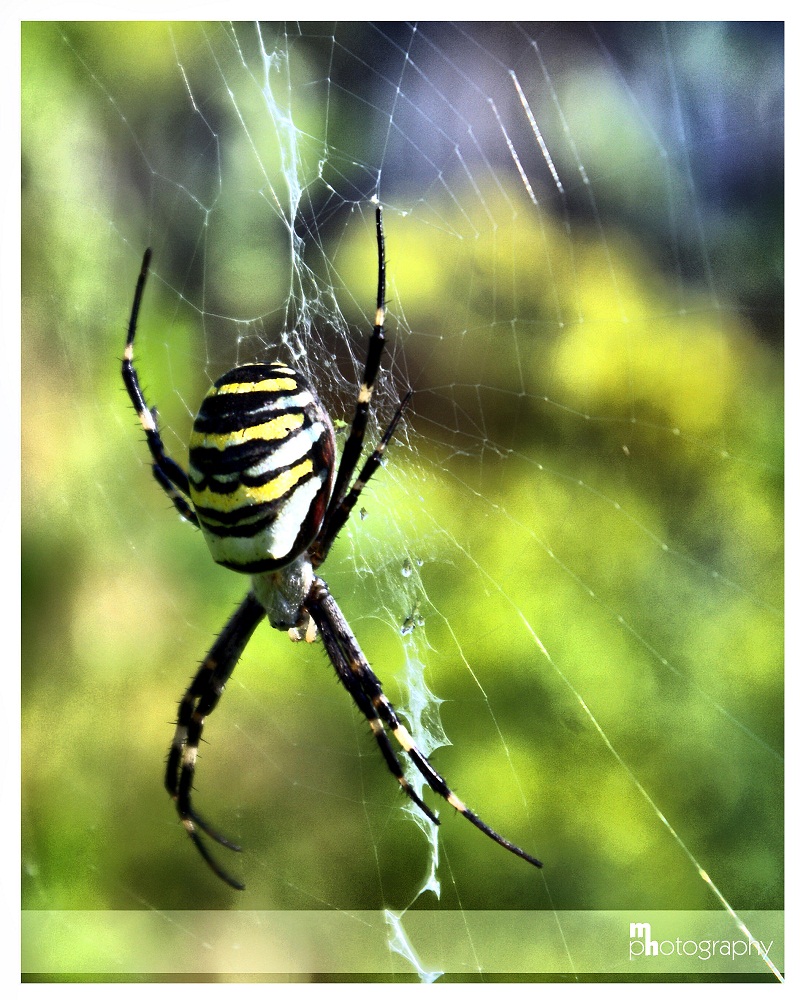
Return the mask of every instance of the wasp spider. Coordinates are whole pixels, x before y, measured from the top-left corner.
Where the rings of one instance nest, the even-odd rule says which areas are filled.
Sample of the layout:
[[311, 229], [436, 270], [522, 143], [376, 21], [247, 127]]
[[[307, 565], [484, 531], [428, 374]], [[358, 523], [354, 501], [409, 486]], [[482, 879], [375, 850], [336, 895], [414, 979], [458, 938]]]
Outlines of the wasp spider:
[[435, 824], [439, 821], [408, 781], [387, 733], [388, 729], [433, 790], [491, 839], [537, 867], [542, 863], [491, 829], [452, 792], [399, 720], [339, 608], [318, 572], [365, 486], [382, 462], [383, 455], [412, 394], [406, 395], [377, 445], [358, 472], [372, 393], [385, 343], [385, 258], [381, 211], [377, 208], [378, 282], [376, 313], [354, 415], [336, 475], [334, 428], [312, 385], [298, 372], [280, 363], [238, 366], [217, 380], [203, 400], [190, 436], [188, 472], [166, 454], [154, 410], [146, 403], [132, 359], [136, 327], [152, 253], [144, 254], [131, 312], [122, 369], [123, 381], [145, 432], [155, 477], [184, 519], [202, 530], [214, 561], [250, 577], [250, 589], [210, 649], [180, 703], [175, 733], [168, 755], [165, 782], [187, 834], [211, 869], [232, 888], [244, 888], [214, 858], [201, 834], [235, 852], [239, 847], [217, 832], [194, 810], [192, 791], [198, 748], [206, 718], [214, 710], [239, 658], [259, 623], [267, 616], [270, 626], [311, 643], [319, 633], [337, 676], [367, 720], [386, 763], [406, 794]]

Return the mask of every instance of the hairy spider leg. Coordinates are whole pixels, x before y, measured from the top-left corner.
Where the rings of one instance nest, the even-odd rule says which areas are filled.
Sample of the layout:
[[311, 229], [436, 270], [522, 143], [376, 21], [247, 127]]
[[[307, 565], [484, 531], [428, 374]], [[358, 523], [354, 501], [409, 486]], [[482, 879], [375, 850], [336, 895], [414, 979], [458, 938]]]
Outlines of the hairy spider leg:
[[308, 605], [309, 610], [317, 625], [327, 652], [339, 678], [359, 709], [367, 720], [389, 769], [396, 778], [404, 792], [436, 825], [439, 821], [408, 781], [376, 709], [371, 700], [365, 692], [351, 667], [348, 657], [341, 646], [342, 637], [338, 635], [335, 625], [325, 614], [315, 612], [321, 608], [317, 602], [321, 587], [326, 588], [319, 579], [313, 586], [313, 604]]
[[198, 527], [198, 520], [189, 502], [189, 482], [187, 474], [182, 467], [166, 454], [158, 427], [157, 412], [155, 408], [149, 408], [144, 397], [133, 361], [137, 321], [149, 270], [152, 253], [149, 247], [144, 254], [131, 311], [122, 366], [122, 378], [130, 399], [143, 427], [153, 460], [152, 470], [155, 478], [183, 518]]
[[322, 535], [328, 536], [328, 523], [338, 509], [348, 489], [349, 483], [360, 459], [374, 385], [379, 369], [380, 361], [385, 344], [384, 324], [385, 320], [385, 250], [381, 208], [376, 208], [376, 226], [378, 257], [378, 281], [376, 310], [374, 326], [369, 342], [365, 364], [350, 432], [343, 449], [328, 510], [322, 526]]
[[162, 488], [178, 511], [182, 518], [197, 527], [199, 527], [197, 516], [189, 501], [183, 496], [173, 484], [159, 465], [154, 464], [152, 467], [152, 473], [157, 482]]
[[198, 748], [206, 718], [216, 707], [226, 684], [255, 629], [265, 616], [265, 608], [250, 591], [230, 618], [203, 661], [180, 703], [174, 738], [168, 754], [165, 778], [165, 786], [175, 802], [179, 816], [190, 838], [208, 865], [219, 877], [233, 888], [242, 890], [244, 886], [227, 873], [210, 854], [198, 831], [202, 831], [219, 844], [232, 850], [239, 851], [239, 847], [213, 829], [193, 808], [191, 798]]
[[348, 519], [364, 487], [380, 466], [386, 449], [406, 408], [412, 397], [412, 391], [408, 391], [399, 406], [376, 448], [369, 456], [349, 491], [334, 508], [330, 505], [322, 529], [314, 543], [310, 547], [310, 558], [315, 569], [324, 562], [337, 535]]
[[[433, 790], [482, 832], [505, 849], [537, 867], [542, 867], [543, 863], [495, 831], [483, 821], [458, 798], [416, 745], [411, 735], [399, 721], [394, 709], [382, 691], [381, 683], [371, 669], [346, 620], [324, 582], [316, 577], [305, 606], [318, 627], [329, 656], [340, 675], [347, 669], [352, 679], [344, 685], [362, 711], [367, 714], [364, 707], [366, 701], [372, 706], [379, 721], [388, 726], [402, 748]], [[369, 716], [372, 730], [376, 736], [378, 728]], [[427, 815], [434, 818], [429, 808], [423, 807]], [[355, 697], [354, 690], [360, 690], [360, 699]], [[421, 801], [415, 796], [411, 796], [419, 806]], [[383, 751], [387, 762], [389, 756]]]

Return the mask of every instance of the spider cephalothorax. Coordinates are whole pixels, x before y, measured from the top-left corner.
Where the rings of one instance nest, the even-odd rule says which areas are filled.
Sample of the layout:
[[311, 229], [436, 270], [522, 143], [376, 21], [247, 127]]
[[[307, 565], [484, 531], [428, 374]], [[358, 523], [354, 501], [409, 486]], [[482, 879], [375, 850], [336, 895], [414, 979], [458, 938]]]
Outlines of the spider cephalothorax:
[[321, 638], [338, 677], [368, 721], [387, 764], [407, 795], [435, 824], [438, 820], [408, 781], [387, 734], [388, 728], [431, 788], [494, 841], [537, 867], [542, 863], [492, 830], [461, 802], [415, 744], [388, 701], [336, 602], [317, 573], [364, 487], [378, 467], [412, 394], [407, 393], [379, 442], [357, 473], [373, 390], [385, 341], [385, 258], [381, 211], [377, 209], [378, 282], [376, 314], [351, 428], [335, 475], [335, 440], [331, 421], [312, 386], [300, 373], [280, 363], [246, 365], [235, 368], [217, 380], [204, 398], [192, 429], [187, 472], [165, 453], [154, 412], [146, 404], [132, 360], [137, 321], [152, 254], [146, 250], [134, 297], [122, 367], [123, 380], [144, 429], [153, 460], [153, 474], [184, 519], [201, 528], [214, 561], [251, 577], [251, 588], [214, 643], [180, 702], [174, 738], [168, 755], [165, 782], [186, 831], [213, 871], [233, 888], [243, 888], [211, 855], [199, 831], [227, 848], [239, 849], [205, 822], [194, 809], [191, 798], [198, 747], [206, 717], [212, 712], [245, 646], [263, 617], [295, 640]]

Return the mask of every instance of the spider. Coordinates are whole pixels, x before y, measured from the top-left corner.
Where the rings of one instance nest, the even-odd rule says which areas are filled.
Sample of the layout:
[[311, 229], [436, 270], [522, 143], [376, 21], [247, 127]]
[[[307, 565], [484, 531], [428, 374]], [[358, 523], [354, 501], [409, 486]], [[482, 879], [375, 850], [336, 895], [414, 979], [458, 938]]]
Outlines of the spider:
[[385, 343], [385, 252], [381, 208], [376, 209], [378, 284], [375, 317], [352, 423], [335, 476], [335, 438], [332, 423], [309, 380], [281, 362], [236, 367], [215, 381], [202, 403], [189, 440], [188, 472], [167, 455], [159, 432], [157, 411], [147, 406], [134, 365], [134, 339], [151, 257], [150, 248], [144, 254], [131, 311], [122, 368], [123, 382], [144, 430], [152, 459], [152, 473], [183, 519], [202, 530], [214, 562], [250, 576], [250, 588], [209, 651], [180, 702], [174, 736], [167, 756], [165, 784], [188, 836], [214, 873], [235, 890], [244, 888], [214, 857], [202, 835], [233, 852], [241, 849], [214, 829], [194, 808], [192, 794], [197, 755], [205, 720], [217, 705], [225, 685], [258, 624], [266, 617], [273, 628], [287, 632], [292, 640], [312, 642], [319, 635], [339, 679], [367, 721], [387, 765], [408, 797], [435, 825], [440, 821], [408, 781], [388, 733], [388, 729], [431, 788], [484, 834], [537, 868], [543, 864], [488, 826], [458, 798], [420, 750], [384, 694], [355, 637], [318, 571], [367, 483], [375, 473], [413, 393], [407, 392], [377, 445], [354, 478], [360, 462], [371, 399]]

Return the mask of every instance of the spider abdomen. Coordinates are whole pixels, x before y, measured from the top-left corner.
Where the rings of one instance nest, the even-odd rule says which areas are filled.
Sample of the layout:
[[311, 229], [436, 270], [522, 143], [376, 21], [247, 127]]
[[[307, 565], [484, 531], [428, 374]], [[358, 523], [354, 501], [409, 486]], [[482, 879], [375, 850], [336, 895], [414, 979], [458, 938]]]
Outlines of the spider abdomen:
[[330, 494], [335, 455], [334, 434], [331, 422], [310, 383], [293, 369], [277, 363], [240, 366], [220, 378], [208, 392], [195, 419], [189, 450], [189, 492], [198, 520], [215, 562], [251, 575], [285, 567], [310, 545], [320, 528]]

